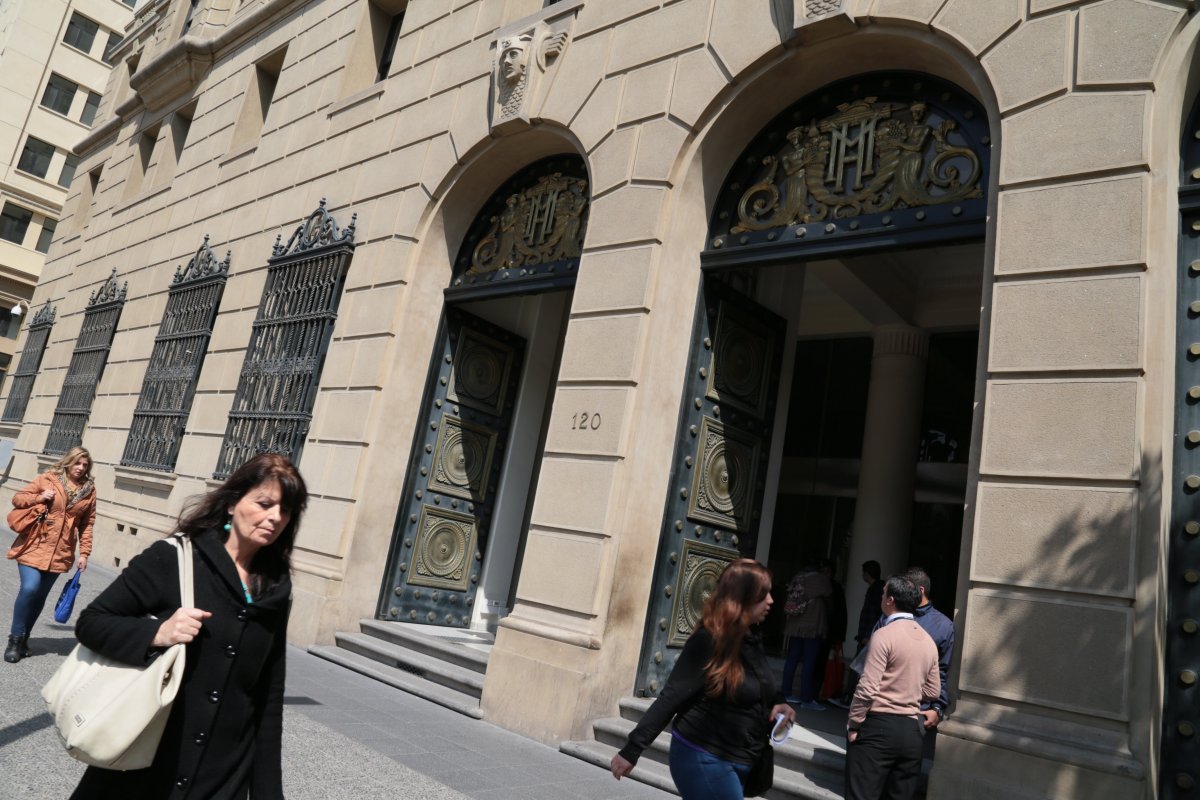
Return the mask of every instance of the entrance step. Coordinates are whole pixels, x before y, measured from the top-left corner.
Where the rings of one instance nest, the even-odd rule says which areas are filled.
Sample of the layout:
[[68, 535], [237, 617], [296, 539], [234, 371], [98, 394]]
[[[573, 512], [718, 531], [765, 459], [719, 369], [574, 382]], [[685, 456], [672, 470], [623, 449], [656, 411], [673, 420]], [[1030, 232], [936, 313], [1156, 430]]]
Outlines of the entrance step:
[[[844, 780], [844, 747], [834, 736], [807, 728], [800, 717], [791, 739], [775, 749], [774, 787], [764, 796], [770, 800], [841, 800]], [[624, 744], [629, 734], [652, 703], [652, 699], [631, 697], [620, 701], [620, 717], [600, 719], [593, 722], [593, 740], [565, 742], [559, 747], [562, 752], [607, 769], [612, 758]], [[670, 732], [663, 732], [643, 754], [630, 778], [677, 794], [667, 765], [670, 742]]]
[[483, 717], [480, 701], [488, 657], [494, 639], [490, 634], [454, 629], [365, 619], [360, 621], [360, 633], [340, 632], [335, 635], [336, 646], [313, 646], [309, 651], [315, 655], [478, 720]]

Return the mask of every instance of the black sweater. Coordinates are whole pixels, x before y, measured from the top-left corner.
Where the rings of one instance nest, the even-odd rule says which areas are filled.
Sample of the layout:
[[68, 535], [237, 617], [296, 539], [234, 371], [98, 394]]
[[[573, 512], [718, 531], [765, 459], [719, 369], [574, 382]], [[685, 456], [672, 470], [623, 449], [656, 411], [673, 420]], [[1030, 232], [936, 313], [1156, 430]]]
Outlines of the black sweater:
[[713, 637], [706, 629], [700, 628], [687, 641], [668, 679], [663, 691], [643, 716], [639, 724], [632, 732], [620, 755], [631, 763], [636, 763], [641, 754], [674, 717], [674, 728], [683, 738], [720, 758], [740, 764], [753, 764], [767, 743], [772, 721], [769, 717], [771, 707], [785, 700], [777, 689], [758, 635], [752, 632], [746, 636], [740, 652], [746, 675], [731, 699], [710, 697], [705, 691], [705, 666], [713, 654]]

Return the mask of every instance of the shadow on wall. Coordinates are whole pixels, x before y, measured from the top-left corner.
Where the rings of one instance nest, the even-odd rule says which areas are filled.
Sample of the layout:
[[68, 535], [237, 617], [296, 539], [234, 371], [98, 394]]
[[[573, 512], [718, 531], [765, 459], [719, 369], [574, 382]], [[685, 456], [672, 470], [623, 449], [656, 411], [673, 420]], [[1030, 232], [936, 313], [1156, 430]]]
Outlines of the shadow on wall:
[[[1140, 481], [1106, 486], [981, 484], [970, 574], [972, 592], [964, 619], [957, 620], [957, 693], [960, 701], [1019, 701], [1022, 711], [1045, 717], [1037, 723], [1038, 738], [1069, 745], [1074, 751], [1091, 749], [1113, 771], [1128, 777], [1148, 776], [1147, 745], [1158, 741], [1130, 741], [1148, 720], [1130, 724], [1134, 708], [1157, 708], [1160, 698], [1131, 698], [1131, 673], [1135, 667], [1134, 604], [1140, 587], [1143, 597], [1155, 597], [1158, 571], [1142, 537], [1155, 538], [1156, 530], [1139, 530], [1140, 509], [1158, 509], [1162, 500], [1162, 466], [1158, 453], [1144, 457]], [[1073, 786], [1079, 773], [1050, 751], [1045, 752], [1054, 763], [1047, 786], [1036, 789], [1057, 794]], [[1136, 754], [1127, 764], [1115, 763], [1126, 748]], [[1002, 718], [986, 724], [1003, 734], [1006, 727]]]

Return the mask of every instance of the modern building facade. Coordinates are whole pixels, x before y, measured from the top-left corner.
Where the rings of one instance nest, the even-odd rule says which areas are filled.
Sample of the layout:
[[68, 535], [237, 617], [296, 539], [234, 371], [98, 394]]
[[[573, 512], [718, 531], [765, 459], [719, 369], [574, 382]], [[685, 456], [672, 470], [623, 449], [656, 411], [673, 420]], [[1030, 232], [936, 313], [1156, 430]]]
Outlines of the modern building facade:
[[95, 454], [101, 502], [94, 558], [118, 567], [170, 528], [185, 502], [261, 448], [297, 457], [313, 495], [296, 550], [292, 641], [319, 644], [367, 619], [496, 632], [480, 704], [488, 720], [550, 743], [581, 738], [624, 697], [657, 693], [720, 567], [740, 552], [768, 562], [781, 585], [809, 554], [836, 557], [857, 618], [859, 564], [875, 558], [887, 573], [919, 561], [933, 574], [935, 599], [957, 622], [952, 715], [943, 723], [928, 795], [935, 798], [1185, 798], [1195, 792], [1200, 547], [1197, 280], [1200, 269], [1200, 132], [1197, 4], [1180, 0], [203, 0], [140, 7], [119, 47], [97, 127], [76, 146], [80, 162], [33, 305], [47, 313], [20, 341], [36, 367], [27, 389], [5, 391], [3, 425], [18, 441], [9, 493], [80, 440]]
[[9, 374], [22, 315], [27, 311], [79, 160], [72, 148], [93, 127], [100, 110], [111, 67], [106, 59], [110, 50], [120, 39], [137, 0], [13, 0], [0, 7], [0, 94], [3, 110], [0, 120], [0, 376]]

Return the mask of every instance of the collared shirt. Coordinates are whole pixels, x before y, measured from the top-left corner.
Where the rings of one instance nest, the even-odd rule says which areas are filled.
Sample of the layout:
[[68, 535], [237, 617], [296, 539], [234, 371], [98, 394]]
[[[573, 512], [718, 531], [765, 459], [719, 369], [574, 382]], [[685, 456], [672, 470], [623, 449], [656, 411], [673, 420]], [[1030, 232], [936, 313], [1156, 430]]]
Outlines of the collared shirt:
[[900, 619], [914, 619], [914, 614], [907, 612], [897, 612], [887, 617], [883, 622], [883, 626], [889, 624], [895, 620]]

